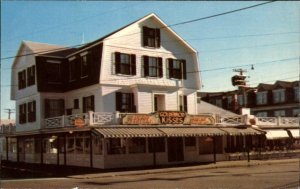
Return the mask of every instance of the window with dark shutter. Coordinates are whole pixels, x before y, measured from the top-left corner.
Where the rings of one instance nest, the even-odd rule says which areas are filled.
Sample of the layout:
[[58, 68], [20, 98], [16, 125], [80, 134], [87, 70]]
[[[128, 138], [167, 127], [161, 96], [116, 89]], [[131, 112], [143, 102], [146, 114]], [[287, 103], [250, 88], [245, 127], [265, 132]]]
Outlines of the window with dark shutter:
[[64, 115], [65, 112], [64, 99], [45, 99], [45, 118], [56, 117]]
[[147, 76], [152, 77], [162, 77], [162, 58], [158, 57], [154, 57], [144, 56], [144, 76], [147, 77]]
[[27, 105], [28, 113], [28, 122], [32, 122], [36, 121], [36, 101], [31, 101], [33, 102], [29, 102]]
[[150, 47], [159, 48], [161, 44], [160, 40], [161, 40], [160, 33], [160, 29], [150, 28], [144, 26], [143, 29], [143, 46], [146, 47]]
[[24, 104], [19, 105], [19, 123], [22, 124], [26, 123], [27, 121], [27, 117], [26, 113], [27, 115], [26, 103]]
[[73, 102], [73, 109], [79, 109], [79, 99], [74, 99]]
[[21, 89], [26, 88], [26, 70], [22, 70], [24, 71], [18, 72], [18, 88]]
[[35, 66], [34, 66], [27, 68], [27, 86], [30, 86], [35, 84]]
[[128, 54], [116, 52], [115, 55], [115, 70], [116, 74], [134, 75], [136, 75], [136, 55], [132, 54]]
[[81, 67], [80, 71], [81, 69], [81, 78], [89, 76], [88, 75], [88, 67], [87, 56], [85, 55], [83, 56], [81, 56], [80, 69]]
[[181, 79], [186, 79], [186, 61], [184, 60], [170, 59], [169, 57], [168, 62], [168, 78]]
[[94, 109], [94, 95], [86, 97], [83, 97], [83, 113], [87, 113], [89, 111], [94, 111], [95, 107]]
[[116, 110], [122, 112], [136, 112], [136, 108], [134, 104], [134, 97], [133, 93], [124, 93], [116, 92]]

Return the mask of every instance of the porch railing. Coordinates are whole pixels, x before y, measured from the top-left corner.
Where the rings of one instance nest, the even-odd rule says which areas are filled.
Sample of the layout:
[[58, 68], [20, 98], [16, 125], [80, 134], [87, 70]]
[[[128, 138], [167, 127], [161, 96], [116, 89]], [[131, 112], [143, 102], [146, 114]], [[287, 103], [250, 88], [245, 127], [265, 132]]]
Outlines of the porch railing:
[[216, 123], [216, 124], [221, 125], [242, 125], [247, 123], [247, 115], [231, 116], [222, 116], [218, 114], [215, 115]]
[[16, 126], [11, 124], [7, 125], [0, 125], [0, 134], [4, 134], [13, 133], [16, 131]]
[[257, 117], [255, 118], [256, 122], [256, 125], [261, 126], [299, 126], [299, 118], [297, 117]]

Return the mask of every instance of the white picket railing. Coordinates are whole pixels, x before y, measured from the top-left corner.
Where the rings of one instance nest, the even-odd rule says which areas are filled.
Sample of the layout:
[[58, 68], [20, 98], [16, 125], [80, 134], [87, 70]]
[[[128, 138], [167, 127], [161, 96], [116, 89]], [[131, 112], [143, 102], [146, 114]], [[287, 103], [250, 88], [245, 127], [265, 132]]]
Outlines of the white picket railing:
[[247, 122], [247, 115], [233, 116], [222, 116], [217, 114], [216, 116], [215, 114], [216, 124], [221, 125], [245, 125]]
[[299, 126], [299, 118], [297, 117], [256, 117], [256, 125], [259, 126]]

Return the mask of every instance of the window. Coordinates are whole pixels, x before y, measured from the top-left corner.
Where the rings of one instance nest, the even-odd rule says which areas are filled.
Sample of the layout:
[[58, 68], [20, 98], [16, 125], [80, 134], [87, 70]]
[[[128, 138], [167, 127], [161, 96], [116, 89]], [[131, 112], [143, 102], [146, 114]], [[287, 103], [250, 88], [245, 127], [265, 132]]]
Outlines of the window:
[[87, 56], [85, 55], [81, 57], [81, 65], [80, 63], [81, 69], [81, 77], [85, 77], [88, 76], [88, 67]]
[[127, 54], [116, 52], [115, 55], [115, 69], [116, 74], [134, 75], [136, 75], [136, 56], [133, 54]]
[[143, 27], [143, 46], [146, 47], [150, 47], [159, 48], [160, 46], [160, 29], [151, 28], [145, 27]]
[[45, 118], [55, 117], [64, 115], [64, 100], [62, 99], [45, 99]]
[[298, 117], [300, 114], [300, 109], [298, 107], [297, 109], [293, 109], [293, 115], [294, 117]]
[[216, 99], [216, 106], [221, 107], [222, 107], [223, 104], [222, 99]]
[[155, 57], [143, 56], [144, 64], [144, 76], [147, 77], [147, 76], [152, 77], [161, 77], [163, 76], [162, 63], [162, 58], [158, 57]]
[[27, 111], [26, 110], [26, 103], [24, 104], [20, 104], [19, 107], [19, 123], [22, 124], [27, 122], [26, 115]]
[[280, 103], [285, 102], [285, 89], [277, 89], [279, 90], [274, 90], [273, 93], [273, 97], [274, 103]]
[[260, 92], [256, 93], [256, 101], [257, 105], [262, 105], [267, 104], [267, 91], [263, 92]]
[[71, 81], [75, 81], [77, 76], [77, 70], [76, 66], [77, 62], [76, 59], [74, 59], [70, 61], [69, 64], [69, 80]]
[[30, 86], [35, 84], [35, 66], [34, 66], [27, 68], [27, 85]]
[[227, 96], [227, 107], [232, 107], [233, 105], [233, 100], [232, 96]]
[[146, 151], [146, 139], [144, 138], [130, 138], [129, 140], [128, 138], [128, 143], [129, 153], [145, 153]]
[[101, 137], [96, 136], [94, 137], [93, 138], [93, 150], [94, 154], [101, 155], [103, 154], [103, 148], [102, 144], [103, 146], [103, 141]]
[[165, 152], [165, 139], [163, 138], [148, 138], [148, 145], [149, 151], [150, 153], [157, 152]]
[[89, 111], [94, 111], [94, 95], [86, 97], [83, 97], [83, 113], [87, 113]]
[[134, 102], [134, 97], [133, 93], [123, 93], [117, 92], [116, 95], [116, 110], [122, 112], [136, 112]]
[[268, 116], [267, 112], [257, 112], [256, 115], [258, 117], [268, 117]]
[[48, 82], [51, 83], [60, 83], [62, 82], [61, 73], [62, 75], [61, 70], [60, 63], [53, 63], [47, 62], [46, 64], [46, 68], [45, 72], [46, 72], [45, 76]]
[[26, 70], [22, 70], [24, 71], [18, 72], [18, 88], [21, 89], [26, 88]]
[[74, 99], [73, 102], [73, 109], [79, 109], [79, 99]]
[[184, 60], [178, 60], [172, 59], [168, 59], [167, 69], [168, 71], [167, 76], [168, 74], [168, 78], [182, 79], [186, 79], [186, 61]]
[[28, 111], [28, 122], [32, 122], [36, 121], [36, 101], [31, 101], [33, 102], [29, 102], [27, 105]]
[[294, 94], [295, 100], [296, 102], [300, 102], [300, 88], [299, 87], [295, 87], [294, 90], [294, 92], [295, 96]]
[[184, 96], [180, 95], [179, 98], [179, 110], [182, 111], [188, 112], [187, 111], [187, 97], [185, 94]]
[[243, 106], [247, 104], [247, 97], [246, 97], [243, 95], [238, 95], [238, 102], [239, 106]]
[[196, 146], [196, 138], [194, 137], [186, 137], [185, 140], [185, 146], [191, 147], [192, 145], [192, 147]]
[[126, 148], [125, 143], [126, 145], [126, 140], [122, 138], [110, 138], [108, 144], [107, 148], [108, 152], [108, 154], [125, 154], [126, 152]]
[[274, 116], [276, 117], [281, 116], [279, 117], [284, 117], [285, 115], [285, 110], [277, 110], [279, 111], [274, 111]]
[[222, 141], [222, 137], [216, 136], [218, 137], [213, 137], [216, 139], [214, 139], [211, 137], [199, 137], [199, 154], [212, 154], [214, 153], [213, 150], [214, 149], [213, 144], [214, 143], [213, 140], [215, 140], [216, 148], [216, 153], [222, 153], [223, 149]]

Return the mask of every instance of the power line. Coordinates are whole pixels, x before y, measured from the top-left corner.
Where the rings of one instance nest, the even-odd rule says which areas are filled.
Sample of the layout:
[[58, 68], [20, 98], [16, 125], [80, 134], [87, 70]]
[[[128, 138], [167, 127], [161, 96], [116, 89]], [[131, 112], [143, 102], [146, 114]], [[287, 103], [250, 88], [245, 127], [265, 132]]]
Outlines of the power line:
[[[224, 15], [229, 14], [240, 11], [252, 8], [263, 5], [269, 3], [276, 2], [274, 1], [267, 1], [269, 2], [262, 3], [255, 5], [242, 8], [217, 14], [209, 16], [196, 19], [188, 21], [182, 22], [175, 24], [165, 26], [160, 28], [161, 29], [166, 28], [170, 28], [172, 26], [181, 25], [185, 24], [202, 20], [207, 19]], [[134, 33], [121, 36], [107, 39], [104, 40], [109, 40], [122, 37], [133, 35], [141, 33], [140, 31]], [[1, 60], [4, 60], [14, 58], [21, 56], [26, 56], [24, 55], [18, 55], [20, 56], [9, 57], [1, 58]], [[44, 53], [50, 51], [40, 51], [42, 52], [31, 53], [30, 55]], [[65, 48], [70, 48], [75, 47], [80, 45], [76, 45], [67, 47]], [[86, 43], [84, 44], [79, 44], [82, 45], [86, 45], [90, 43]], [[184, 39], [183, 41], [185, 41]]]

